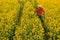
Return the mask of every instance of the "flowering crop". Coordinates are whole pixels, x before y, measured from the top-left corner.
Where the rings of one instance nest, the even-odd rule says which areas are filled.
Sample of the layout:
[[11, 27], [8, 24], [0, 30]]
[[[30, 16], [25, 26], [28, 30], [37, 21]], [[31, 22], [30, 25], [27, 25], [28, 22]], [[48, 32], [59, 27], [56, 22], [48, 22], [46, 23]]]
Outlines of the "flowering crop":
[[12, 40], [13, 38], [15, 28], [18, 21], [17, 17], [18, 19], [18, 17], [17, 13], [18, 15], [19, 6], [18, 2], [15, 0], [0, 0], [0, 40]]
[[[0, 40], [60, 40], [60, 0], [0, 0]], [[42, 15], [42, 17], [44, 21], [44, 26], [42, 22], [41, 24], [41, 21], [38, 17], [34, 12], [36, 9], [38, 4], [41, 4], [45, 11], [45, 14]]]
[[25, 5], [24, 4], [23, 13], [21, 17], [21, 22], [20, 20], [21, 24], [19, 26], [18, 24], [15, 34], [16, 35], [15, 38], [17, 40], [43, 40], [44, 32], [44, 30], [41, 24], [41, 23], [37, 17], [37, 15], [35, 14], [33, 14], [34, 8], [32, 4], [30, 3], [32, 2], [27, 1]]
[[45, 32], [46, 30], [46, 35], [47, 39], [45, 40], [60, 40], [60, 22], [59, 19], [60, 21], [60, 17], [59, 14], [60, 16], [60, 12], [59, 9], [60, 11], [60, 6], [59, 5], [60, 1], [58, 0], [59, 1], [53, 0], [55, 1], [50, 0], [42, 1], [44, 0], [40, 1], [43, 6], [44, 6], [45, 10], [45, 14], [43, 15], [43, 19], [45, 23], [44, 27], [46, 28]]

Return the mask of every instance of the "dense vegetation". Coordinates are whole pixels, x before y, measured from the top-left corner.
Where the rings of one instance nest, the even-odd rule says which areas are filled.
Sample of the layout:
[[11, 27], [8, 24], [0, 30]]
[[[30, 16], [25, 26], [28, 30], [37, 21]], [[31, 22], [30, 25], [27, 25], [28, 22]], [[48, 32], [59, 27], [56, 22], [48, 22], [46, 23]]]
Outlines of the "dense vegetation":
[[[0, 0], [0, 40], [60, 40], [60, 0], [56, 1], [58, 0], [52, 0], [54, 1], [50, 0]], [[43, 24], [36, 14], [34, 13], [33, 13], [36, 9], [38, 4], [41, 4], [45, 11], [45, 14], [42, 15], [43, 21], [44, 19], [44, 26]]]

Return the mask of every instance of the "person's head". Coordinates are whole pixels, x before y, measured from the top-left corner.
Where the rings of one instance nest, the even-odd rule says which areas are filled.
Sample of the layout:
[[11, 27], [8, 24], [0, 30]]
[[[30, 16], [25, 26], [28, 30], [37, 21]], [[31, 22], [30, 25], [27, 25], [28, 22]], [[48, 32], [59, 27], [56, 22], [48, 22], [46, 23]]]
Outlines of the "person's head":
[[42, 5], [40, 4], [38, 4], [38, 7], [42, 7]]

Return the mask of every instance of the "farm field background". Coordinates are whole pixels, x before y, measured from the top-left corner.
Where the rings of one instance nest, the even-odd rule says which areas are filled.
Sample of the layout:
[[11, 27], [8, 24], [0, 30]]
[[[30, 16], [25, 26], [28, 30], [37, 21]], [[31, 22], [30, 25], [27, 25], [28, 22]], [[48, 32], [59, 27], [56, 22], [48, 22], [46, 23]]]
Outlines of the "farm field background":
[[[60, 0], [0, 0], [0, 40], [60, 40]], [[43, 16], [42, 14], [43, 21], [44, 19], [44, 26], [42, 22], [41, 24], [41, 21], [36, 14], [32, 13], [35, 11], [38, 4], [41, 4], [44, 9], [45, 12]]]

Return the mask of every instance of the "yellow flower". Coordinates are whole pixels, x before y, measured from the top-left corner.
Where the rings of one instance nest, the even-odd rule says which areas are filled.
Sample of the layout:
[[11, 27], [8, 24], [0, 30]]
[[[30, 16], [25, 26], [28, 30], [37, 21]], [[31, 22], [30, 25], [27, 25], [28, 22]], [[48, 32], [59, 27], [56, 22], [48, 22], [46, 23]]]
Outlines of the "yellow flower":
[[52, 32], [48, 32], [48, 34], [51, 38], [53, 34]]

